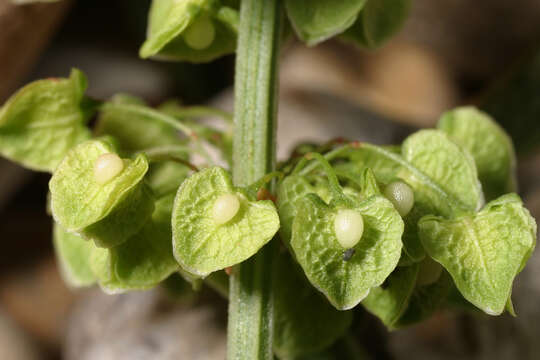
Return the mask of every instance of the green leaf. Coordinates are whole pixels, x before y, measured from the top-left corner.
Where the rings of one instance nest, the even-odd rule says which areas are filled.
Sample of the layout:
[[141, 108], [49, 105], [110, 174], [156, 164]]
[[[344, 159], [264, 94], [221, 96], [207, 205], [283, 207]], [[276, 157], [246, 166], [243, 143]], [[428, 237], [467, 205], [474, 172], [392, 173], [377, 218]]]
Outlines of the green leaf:
[[277, 258], [276, 271], [274, 278], [274, 351], [280, 358], [289, 359], [300, 356], [319, 352], [330, 346], [347, 331], [352, 321], [352, 313], [348, 311], [338, 311], [334, 308], [313, 288], [304, 275], [288, 254], [282, 254]]
[[141, 230], [119, 246], [108, 249], [99, 248], [94, 246], [90, 254], [90, 262], [92, 271], [98, 279], [100, 287], [108, 293], [119, 293], [131, 290], [142, 290], [150, 288], [165, 280], [172, 274], [181, 270], [173, 256], [171, 242], [172, 234], [170, 220], [174, 197], [174, 193], [158, 199], [151, 220], [147, 221]]
[[[179, 151], [173, 147], [184, 143], [180, 137], [177, 130], [170, 124], [158, 119], [159, 111], [146, 106], [141, 99], [125, 94], [118, 94], [113, 97], [111, 101], [102, 106], [96, 132], [100, 135], [111, 135], [118, 142], [121, 153], [128, 155], [145, 150], [166, 149], [167, 145], [171, 145], [170, 152], [174, 152], [175, 156], [185, 160], [189, 160], [188, 147], [183, 151]], [[148, 182], [155, 194], [159, 197], [176, 190], [189, 174], [190, 170], [186, 165], [169, 161], [151, 164], [147, 177]]]
[[354, 254], [348, 261], [344, 260], [344, 250], [338, 241], [334, 232], [334, 219], [339, 208], [332, 208], [322, 201], [317, 195], [308, 194], [301, 203], [293, 223], [292, 237], [291, 244], [295, 255], [311, 283], [322, 292], [337, 309], [349, 309], [355, 306], [368, 295], [371, 288], [381, 285], [386, 278], [396, 266], [399, 260], [402, 246], [401, 237], [403, 230], [403, 221], [390, 202], [381, 196], [373, 196], [357, 204], [353, 209], [357, 211], [363, 216], [364, 230], [361, 240], [354, 246]]
[[374, 172], [369, 168], [365, 168], [361, 176], [361, 195], [364, 199], [374, 195], [382, 195], [377, 181]]
[[511, 139], [499, 125], [487, 114], [473, 107], [461, 107], [443, 114], [438, 124], [438, 128], [448, 134], [451, 138], [470, 152], [474, 159], [478, 171], [478, 175], [487, 199], [492, 200], [504, 194], [517, 191], [516, 169], [516, 158], [513, 144]]
[[414, 262], [424, 259], [425, 253], [419, 238], [417, 226], [418, 222], [422, 216], [430, 214], [451, 217], [460, 212], [478, 210], [482, 205], [484, 200], [475, 165], [471, 155], [453, 142], [442, 132], [435, 130], [422, 130], [413, 134], [406, 139], [402, 146], [403, 159], [406, 161], [398, 172], [397, 177], [405, 181], [414, 191], [415, 202], [413, 208], [405, 218], [405, 229], [403, 239], [406, 254]]
[[59, 224], [54, 223], [53, 228], [53, 242], [56, 255], [62, 277], [67, 284], [74, 287], [83, 287], [92, 285], [96, 282], [96, 278], [93, 273], [90, 266], [89, 260], [92, 249], [95, 247], [93, 243], [85, 240], [75, 234], [66, 232]]
[[107, 103], [100, 108], [100, 114], [96, 130], [96, 135], [109, 135], [114, 137], [118, 142], [119, 150], [125, 154], [131, 154], [135, 152], [155, 147], [167, 145], [180, 144], [181, 140], [177, 130], [169, 124], [163, 122], [153, 117], [154, 111], [150, 112], [142, 112], [133, 110], [144, 106], [144, 104], [134, 103], [135, 99], [123, 96], [114, 98], [112, 102]]
[[435, 182], [448, 194], [450, 194], [457, 199], [469, 209], [476, 210], [480, 209], [483, 205], [484, 200], [480, 183], [479, 183], [475, 164], [471, 155], [448, 138], [446, 134], [437, 130], [421, 130], [408, 137], [404, 142], [402, 146], [402, 151], [404, 159], [406, 160]]
[[411, 0], [369, 0], [355, 22], [341, 37], [345, 40], [350, 41], [356, 44], [370, 49], [374, 49], [381, 46], [391, 37], [400, 30], [407, 17], [410, 8]]
[[174, 193], [159, 199], [156, 203], [154, 212], [150, 221], [147, 222], [140, 232], [131, 237], [121, 245], [109, 249], [109, 261], [116, 280], [125, 288], [144, 288], [161, 282], [174, 272], [178, 271], [179, 267], [173, 255], [171, 243], [172, 233], [170, 220], [173, 206]]
[[445, 305], [453, 287], [452, 279], [444, 270], [437, 282], [424, 286], [417, 286], [414, 291], [409, 300], [409, 305], [398, 321], [394, 323], [393, 328], [401, 328], [419, 323], [433, 315], [433, 313], [441, 309]]
[[83, 95], [87, 85], [87, 79], [79, 70], [73, 69], [69, 79], [50, 79], [36, 81], [22, 88], [8, 100], [0, 110], [0, 155], [17, 162], [26, 167], [34, 170], [52, 172], [70, 149], [76, 145], [90, 138], [90, 130], [84, 125], [91, 114], [92, 105]]
[[[432, 214], [451, 217], [460, 212], [471, 210], [453, 194], [459, 194], [462, 198], [466, 194], [477, 198], [482, 194], [478, 192], [478, 182], [475, 175], [474, 164], [467, 154], [440, 132], [424, 130], [407, 137], [402, 149], [404, 157], [392, 149], [362, 143], [348, 152], [347, 156], [351, 162], [351, 167], [356, 167], [358, 175], [368, 167], [372, 169], [378, 181], [386, 184], [396, 180], [404, 181], [413, 189], [415, 201], [412, 210], [404, 217], [405, 227], [403, 236], [404, 252], [403, 264], [421, 261], [426, 255], [418, 236], [417, 223], [422, 216]], [[461, 174], [453, 174], [450, 170], [454, 167], [466, 170]], [[438, 156], [431, 159], [431, 151]], [[469, 188], [456, 188], [456, 186], [468, 186]], [[468, 202], [476, 204], [476, 200], [471, 201], [467, 198]], [[404, 156], [416, 163], [413, 165]], [[452, 189], [452, 194], [445, 189]], [[446, 176], [449, 172], [453, 176]], [[432, 173], [434, 178], [429, 177]]]
[[354, 23], [367, 0], [345, 0], [341, 1], [329, 0], [311, 0], [307, 2], [304, 0], [285, 0], [285, 4], [288, 16], [299, 38], [310, 46], [315, 45], [344, 31]]
[[317, 193], [314, 187], [307, 181], [305, 177], [296, 175], [291, 175], [286, 177], [279, 183], [277, 193], [277, 203], [281, 226], [279, 230], [281, 238], [287, 245], [290, 243], [292, 232], [293, 221], [297, 214], [299, 203], [304, 196], [310, 193]]
[[183, 182], [189, 175], [191, 170], [186, 166], [182, 164], [170, 161], [168, 162], [158, 163], [152, 164], [146, 178], [156, 197], [160, 197], [172, 192], [175, 192]]
[[[240, 263], [253, 255], [272, 238], [279, 228], [279, 219], [274, 204], [270, 201], [251, 201], [242, 189], [233, 187], [229, 173], [218, 167], [212, 167], [196, 173], [187, 179], [178, 190], [172, 215], [174, 256], [183, 268], [192, 273], [203, 277], [215, 271]], [[226, 223], [218, 224], [213, 213], [215, 202], [223, 195], [230, 195], [236, 198], [239, 203], [236, 213]]]
[[[381, 147], [361, 147], [350, 152], [349, 156], [350, 162], [343, 164], [351, 168], [350, 171], [359, 174], [366, 168], [371, 169], [379, 182], [387, 184], [396, 179], [397, 175], [402, 167], [401, 163], [395, 160], [395, 158], [401, 156], [401, 151], [395, 152], [391, 152]], [[389, 154], [392, 156], [385, 156], [385, 154]], [[379, 152], [381, 149], [383, 153]]]
[[[207, 62], [226, 54], [233, 53], [236, 47], [236, 35], [238, 23], [238, 13], [235, 9], [221, 5], [219, 0], [153, 0], [149, 16], [147, 39], [140, 49], [140, 56], [144, 58], [153, 57], [172, 60], [182, 60], [194, 62]], [[195, 35], [202, 46], [190, 46], [186, 38], [193, 29], [199, 33]]]
[[449, 220], [434, 216], [427, 216], [421, 219], [418, 225], [421, 241], [429, 255], [444, 266], [452, 276], [457, 287], [466, 299], [489, 315], [501, 314], [511, 294], [512, 283], [516, 275], [521, 271], [535, 246], [536, 236], [536, 224], [516, 194], [508, 194], [489, 203], [478, 214], [466, 215]]
[[54, 173], [49, 184], [51, 195], [51, 207], [54, 219], [68, 231], [78, 233], [85, 238], [94, 240], [97, 246], [104, 247], [112, 247], [120, 244], [139, 231], [151, 214], [154, 206], [150, 190], [143, 180], [148, 168], [148, 163], [144, 155], [139, 155], [134, 159], [123, 159], [124, 168], [118, 175], [105, 184], [97, 183], [94, 171], [95, 163], [102, 154], [116, 153], [114, 147], [105, 140], [92, 140], [81, 144], [70, 151]]
[[371, 290], [368, 296], [362, 303], [366, 310], [378, 317], [387, 327], [392, 328], [400, 318], [408, 307], [410, 299], [415, 289], [416, 280], [419, 266], [417, 263], [411, 266], [399, 267], [388, 277], [383, 285]]

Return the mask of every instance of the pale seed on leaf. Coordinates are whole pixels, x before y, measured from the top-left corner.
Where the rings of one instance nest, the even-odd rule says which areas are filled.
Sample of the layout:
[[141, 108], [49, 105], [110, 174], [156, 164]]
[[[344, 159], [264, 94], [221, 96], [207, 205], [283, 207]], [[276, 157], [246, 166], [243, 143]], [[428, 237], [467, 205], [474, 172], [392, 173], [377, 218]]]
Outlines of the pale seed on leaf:
[[98, 157], [94, 165], [94, 177], [96, 182], [100, 184], [105, 184], [117, 176], [123, 171], [124, 167], [124, 163], [122, 159], [116, 154], [112, 153], [107, 153]]
[[214, 26], [211, 21], [208, 17], [201, 17], [191, 24], [184, 34], [184, 40], [189, 47], [196, 50], [202, 50], [207, 48], [211, 45], [214, 40], [215, 36], [215, 30]]
[[406, 216], [410, 211], [414, 204], [414, 194], [411, 188], [405, 183], [400, 181], [396, 181], [389, 184], [385, 189], [384, 194], [392, 203], [396, 209], [402, 217]]
[[224, 224], [228, 222], [236, 215], [239, 210], [240, 206], [239, 200], [237, 196], [233, 194], [225, 194], [218, 197], [215, 202], [212, 209], [212, 215], [215, 223], [219, 225]]
[[334, 231], [338, 241], [343, 248], [348, 249], [354, 247], [362, 237], [364, 226], [362, 215], [357, 211], [346, 209], [348, 210], [340, 210], [337, 214], [334, 220]]

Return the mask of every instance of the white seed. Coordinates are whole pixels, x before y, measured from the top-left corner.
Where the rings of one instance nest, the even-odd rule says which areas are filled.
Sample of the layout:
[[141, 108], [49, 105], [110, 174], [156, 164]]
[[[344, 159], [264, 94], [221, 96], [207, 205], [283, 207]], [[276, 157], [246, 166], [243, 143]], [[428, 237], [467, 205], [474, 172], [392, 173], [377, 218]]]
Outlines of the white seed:
[[116, 154], [112, 153], [107, 153], [98, 157], [94, 165], [94, 178], [96, 182], [100, 184], [104, 184], [108, 182], [114, 178], [123, 171], [124, 167], [124, 163], [122, 159]]
[[417, 286], [424, 286], [432, 284], [436, 282], [440, 278], [443, 268], [441, 265], [430, 257], [427, 256], [420, 264], [420, 267], [417, 278]]
[[212, 215], [215, 223], [219, 225], [224, 224], [231, 220], [235, 216], [239, 210], [240, 206], [240, 202], [237, 196], [233, 194], [225, 194], [218, 197], [215, 202], [212, 211]]
[[393, 204], [396, 209], [402, 217], [406, 216], [410, 211], [414, 204], [414, 194], [411, 188], [406, 184], [400, 181], [396, 181], [388, 185], [385, 189], [384, 194]]
[[215, 36], [215, 30], [214, 26], [211, 21], [208, 17], [204, 16], [199, 18], [192, 23], [186, 30], [183, 36], [185, 41], [187, 45], [193, 49], [198, 50], [202, 50], [207, 48], [211, 45], [214, 40]]
[[348, 210], [340, 210], [337, 214], [334, 220], [334, 229], [335, 235], [338, 241], [343, 248], [348, 249], [356, 245], [362, 237], [364, 227], [362, 215], [357, 211], [346, 209]]

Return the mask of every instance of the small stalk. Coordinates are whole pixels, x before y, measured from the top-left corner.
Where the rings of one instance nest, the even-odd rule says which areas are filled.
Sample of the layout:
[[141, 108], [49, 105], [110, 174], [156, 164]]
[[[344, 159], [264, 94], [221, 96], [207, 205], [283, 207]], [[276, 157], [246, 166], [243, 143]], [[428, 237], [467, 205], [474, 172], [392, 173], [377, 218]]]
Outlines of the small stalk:
[[[233, 159], [233, 179], [236, 186], [247, 186], [275, 169], [277, 95], [278, 81], [278, 63], [282, 26], [282, 0], [241, 0], [239, 35], [236, 60]], [[276, 247], [275, 240], [268, 245], [247, 261], [235, 267], [230, 278], [229, 324], [228, 325], [228, 360], [242, 360], [273, 359], [272, 347], [273, 327], [272, 264]]]

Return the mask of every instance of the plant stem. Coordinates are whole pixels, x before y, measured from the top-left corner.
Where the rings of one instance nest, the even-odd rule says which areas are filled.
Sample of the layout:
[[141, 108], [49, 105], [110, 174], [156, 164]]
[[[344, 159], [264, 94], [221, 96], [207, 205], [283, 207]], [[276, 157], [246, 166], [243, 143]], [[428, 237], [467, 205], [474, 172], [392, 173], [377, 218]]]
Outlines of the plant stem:
[[[245, 186], [251, 184], [275, 168], [275, 147], [278, 76], [278, 62], [282, 23], [282, 0], [241, 0], [238, 47], [236, 60], [233, 156], [233, 179], [236, 186]], [[249, 260], [235, 267], [230, 279], [229, 326], [228, 327], [228, 360], [273, 359], [272, 346], [273, 329], [272, 262], [276, 245], [272, 241]]]

